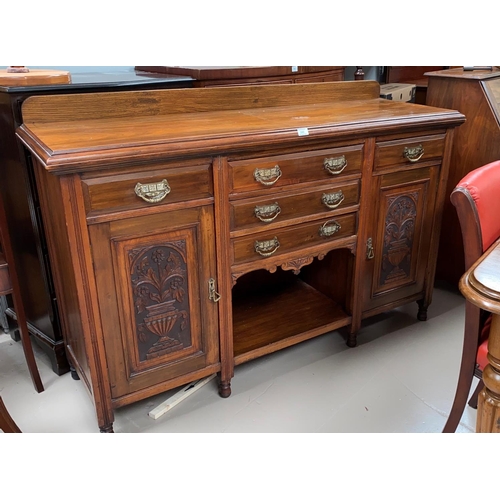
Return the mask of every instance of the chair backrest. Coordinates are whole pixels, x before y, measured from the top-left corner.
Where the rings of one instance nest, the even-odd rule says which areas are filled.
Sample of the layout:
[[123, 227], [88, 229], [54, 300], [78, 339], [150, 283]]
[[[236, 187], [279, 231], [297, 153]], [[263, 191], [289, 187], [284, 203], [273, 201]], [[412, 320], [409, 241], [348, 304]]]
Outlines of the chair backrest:
[[451, 201], [456, 208], [460, 223], [464, 247], [465, 261], [465, 272], [500, 236], [500, 159], [473, 170], [462, 179], [451, 194]]

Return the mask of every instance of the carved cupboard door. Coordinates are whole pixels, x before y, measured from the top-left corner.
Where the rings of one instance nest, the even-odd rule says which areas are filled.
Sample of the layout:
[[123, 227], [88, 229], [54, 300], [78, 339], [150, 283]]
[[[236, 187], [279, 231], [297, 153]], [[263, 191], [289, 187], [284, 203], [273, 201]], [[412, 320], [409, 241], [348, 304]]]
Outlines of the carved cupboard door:
[[364, 276], [371, 276], [371, 282], [364, 287], [364, 312], [419, 293], [424, 290], [426, 273], [433, 227], [433, 217], [436, 193], [438, 184], [439, 165], [376, 176], [374, 179], [372, 195], [377, 210], [373, 213], [365, 248], [367, 272]]
[[106, 222], [90, 226], [90, 233], [108, 367], [111, 383], [112, 397], [116, 398], [154, 387], [159, 390], [167, 381], [212, 367], [215, 373], [219, 361], [217, 304], [210, 297], [210, 280], [216, 277], [213, 206], [205, 206]]

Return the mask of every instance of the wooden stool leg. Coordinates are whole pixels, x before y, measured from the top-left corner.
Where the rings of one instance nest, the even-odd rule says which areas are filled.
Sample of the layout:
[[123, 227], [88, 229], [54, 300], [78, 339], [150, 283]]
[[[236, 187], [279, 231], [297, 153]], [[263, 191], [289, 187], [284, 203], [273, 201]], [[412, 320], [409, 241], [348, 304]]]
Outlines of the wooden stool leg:
[[488, 359], [489, 363], [484, 369], [483, 374], [484, 388], [479, 395], [478, 402], [478, 410], [476, 428], [476, 433], [500, 433], [500, 315], [493, 314], [488, 341]]
[[11, 417], [5, 406], [0, 395], [0, 429], [4, 431], [4, 433], [21, 433], [21, 431], [14, 421]]

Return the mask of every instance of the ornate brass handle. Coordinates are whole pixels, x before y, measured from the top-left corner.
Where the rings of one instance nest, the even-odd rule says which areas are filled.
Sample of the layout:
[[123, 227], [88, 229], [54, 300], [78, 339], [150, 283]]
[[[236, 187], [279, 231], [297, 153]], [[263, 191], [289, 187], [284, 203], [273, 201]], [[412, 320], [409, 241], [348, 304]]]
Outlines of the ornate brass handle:
[[326, 222], [320, 227], [319, 232], [320, 236], [325, 237], [331, 237], [341, 229], [341, 225], [336, 221], [335, 220], [331, 220]]
[[278, 203], [276, 202], [270, 205], [256, 206], [254, 210], [254, 213], [257, 218], [263, 222], [267, 223], [271, 222], [276, 219], [277, 216], [281, 213], [281, 209]]
[[282, 174], [282, 172], [279, 165], [275, 165], [272, 169], [256, 169], [254, 172], [254, 177], [256, 181], [266, 186], [269, 186], [274, 184], [278, 181]]
[[374, 258], [374, 250], [373, 245], [372, 238], [368, 238], [367, 243], [367, 259], [370, 260]]
[[404, 148], [403, 157], [410, 161], [411, 162], [416, 162], [420, 160], [424, 154], [424, 149], [422, 145], [421, 144], [415, 147], [406, 147]]
[[324, 167], [329, 173], [333, 175], [337, 175], [341, 173], [345, 169], [347, 165], [347, 161], [345, 155], [340, 155], [342, 156], [331, 158], [325, 158], [324, 163]]
[[260, 241], [255, 241], [254, 246], [255, 250], [258, 254], [262, 256], [267, 257], [275, 253], [280, 246], [279, 239], [275, 236], [272, 240]]
[[322, 203], [327, 207], [331, 209], [337, 208], [344, 200], [344, 195], [341, 189], [339, 191], [331, 193], [324, 193], [322, 196]]
[[158, 183], [145, 184], [137, 183], [135, 187], [135, 192], [137, 196], [150, 203], [157, 203], [161, 201], [170, 193], [171, 189], [166, 179], [165, 179]]

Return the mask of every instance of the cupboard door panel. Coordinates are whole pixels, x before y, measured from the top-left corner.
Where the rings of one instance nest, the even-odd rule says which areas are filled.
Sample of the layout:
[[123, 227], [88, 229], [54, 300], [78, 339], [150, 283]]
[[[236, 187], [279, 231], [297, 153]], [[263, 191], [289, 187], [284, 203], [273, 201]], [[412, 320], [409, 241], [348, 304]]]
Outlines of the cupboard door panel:
[[215, 252], [213, 238], [213, 207], [202, 207], [169, 213], [167, 218], [163, 213], [91, 226], [90, 230], [99, 297], [113, 397], [119, 397], [218, 363], [217, 306], [208, 299], [208, 281], [215, 276]]
[[406, 172], [402, 172], [381, 176], [375, 178], [374, 193], [378, 209], [374, 216], [373, 232], [370, 236], [372, 245], [367, 244], [367, 266], [372, 277], [371, 286], [365, 289], [364, 310], [372, 309], [423, 291], [432, 231], [435, 200], [439, 170], [439, 165]]

